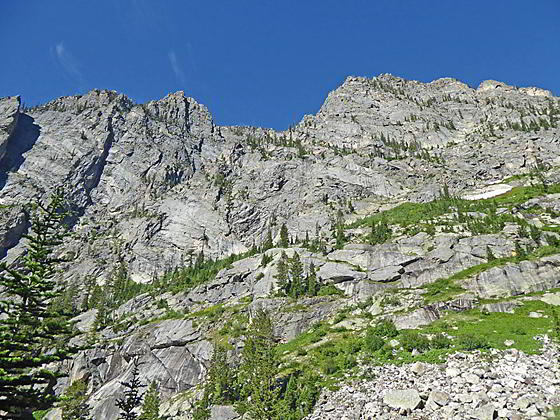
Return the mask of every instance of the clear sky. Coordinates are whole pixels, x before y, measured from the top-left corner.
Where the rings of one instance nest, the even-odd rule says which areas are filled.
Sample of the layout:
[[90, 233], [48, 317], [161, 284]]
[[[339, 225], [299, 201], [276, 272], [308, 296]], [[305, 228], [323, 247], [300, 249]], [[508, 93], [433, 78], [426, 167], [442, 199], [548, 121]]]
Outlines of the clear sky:
[[284, 129], [300, 120], [304, 114], [316, 113], [330, 90], [336, 88], [349, 75], [373, 77], [381, 73], [391, 73], [405, 78], [427, 81], [446, 76], [457, 78], [475, 87], [483, 80], [494, 79], [518, 86], [540, 86], [560, 95], [560, 0], [355, 0], [235, 0], [229, 1], [145, 0], [0, 0], [0, 97], [19, 94], [27, 105], [39, 104], [59, 96], [83, 93], [94, 88], [108, 88], [124, 93], [138, 103], [160, 98], [179, 89], [210, 108], [216, 123], [223, 125], [254, 125]]

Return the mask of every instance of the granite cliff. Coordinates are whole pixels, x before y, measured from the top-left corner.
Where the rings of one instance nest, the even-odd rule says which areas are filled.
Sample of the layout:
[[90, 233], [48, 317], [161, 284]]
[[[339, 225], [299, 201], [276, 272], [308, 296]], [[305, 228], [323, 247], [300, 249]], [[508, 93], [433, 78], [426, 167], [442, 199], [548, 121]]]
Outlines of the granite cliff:
[[[551, 379], [530, 389], [537, 395], [521, 407], [516, 404], [515, 385], [503, 383], [499, 374], [513, 353], [525, 368], [524, 381], [532, 363], [543, 366], [539, 358], [519, 352], [536, 352], [542, 343], [549, 357], [558, 357], [553, 337], [553, 308], [559, 304], [560, 263], [560, 99], [543, 89], [514, 87], [488, 80], [475, 89], [449, 77], [424, 84], [385, 74], [372, 79], [351, 77], [329, 95], [316, 115], [308, 115], [287, 131], [250, 127], [216, 126], [208, 109], [180, 91], [141, 105], [116, 92], [94, 90], [82, 96], [65, 97], [25, 110], [17, 97], [0, 99], [0, 257], [17, 264], [30, 223], [26, 204], [46, 198], [55, 186], [64, 185], [72, 212], [71, 234], [59, 252], [71, 260], [61, 269], [60, 281], [75, 290], [74, 301], [81, 302], [92, 282], [102, 287], [124, 268], [126, 278], [147, 287], [112, 310], [110, 324], [93, 332], [96, 309], [87, 309], [77, 317], [80, 343], [91, 342], [91, 348], [80, 353], [66, 367], [71, 375], [59, 383], [59, 393], [73, 380], [87, 379], [95, 419], [117, 419], [114, 401], [122, 391], [121, 382], [130, 376], [132, 359], [139, 358], [146, 365], [141, 378], [146, 384], [156, 379], [167, 413], [175, 418], [189, 418], [189, 410], [208, 368], [216, 332], [231, 345], [230, 356], [234, 361], [243, 345], [243, 328], [256, 308], [264, 307], [274, 313], [276, 332], [282, 344], [297, 343], [322, 328], [325, 333], [313, 344], [302, 342], [300, 352], [284, 352], [286, 363], [313, 363], [316, 349], [335, 341], [344, 349], [349, 338], [363, 337], [368, 326], [389, 318], [400, 331], [416, 330], [425, 335], [446, 333], [459, 351], [464, 323], [496, 323], [509, 313], [515, 321], [536, 320], [522, 333], [485, 333], [499, 360], [470, 381], [464, 375], [474, 370], [471, 354], [438, 360], [450, 368], [465, 359], [464, 373], [441, 376], [438, 389], [428, 389], [423, 381], [406, 380], [427, 374], [439, 378], [436, 365], [424, 367], [421, 373], [402, 370], [401, 397], [414, 387], [413, 403], [391, 403], [391, 389], [369, 396], [370, 378], [322, 396], [311, 418], [396, 418], [404, 414], [442, 418], [544, 416], [559, 402], [560, 370], [547, 364]], [[298, 254], [307, 273], [313, 263], [322, 285], [340, 292], [294, 299], [276, 296], [278, 263], [284, 251], [288, 258]], [[169, 279], [202, 254], [219, 269], [202, 282], [186, 287], [147, 288], [158, 279]], [[431, 350], [400, 347], [407, 340], [404, 334], [392, 342], [396, 360], [425, 363]], [[351, 368], [368, 371], [368, 360], [358, 355], [356, 365], [337, 368], [339, 382], [358, 380]], [[455, 397], [445, 379], [458, 377], [462, 395], [474, 392], [467, 387], [477, 385], [477, 400]], [[236, 418], [228, 406], [215, 409], [214, 418]], [[331, 406], [337, 399], [352, 403], [343, 413]], [[288, 244], [279, 245], [283, 225], [289, 234]], [[389, 366], [375, 375], [394, 375]], [[275, 247], [261, 248], [271, 236]]]

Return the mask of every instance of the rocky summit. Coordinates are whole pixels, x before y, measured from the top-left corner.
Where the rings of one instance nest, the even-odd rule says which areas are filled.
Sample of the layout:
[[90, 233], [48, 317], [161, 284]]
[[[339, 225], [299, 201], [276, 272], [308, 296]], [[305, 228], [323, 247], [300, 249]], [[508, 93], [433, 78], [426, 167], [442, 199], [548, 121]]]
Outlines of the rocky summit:
[[[210, 402], [206, 418], [365, 419], [533, 419], [553, 417], [560, 407], [560, 348], [560, 99], [544, 89], [512, 87], [497, 81], [484, 81], [476, 90], [450, 77], [423, 84], [386, 74], [374, 78], [350, 77], [328, 96], [316, 115], [308, 115], [288, 130], [216, 125], [208, 109], [180, 91], [141, 105], [114, 91], [94, 90], [84, 95], [63, 97], [33, 108], [22, 107], [19, 96], [0, 99], [0, 257], [15, 268], [21, 261], [31, 226], [31, 204], [46, 201], [56, 187], [64, 186], [70, 232], [56, 253], [65, 259], [56, 274], [66, 303], [73, 312], [77, 333], [71, 341], [83, 349], [57, 368], [66, 374], [57, 380], [56, 394], [66, 396], [74, 383], [86, 383], [85, 399], [95, 420], [119, 418], [118, 401], [139, 362], [141, 384], [154, 384], [161, 399], [160, 412], [172, 419], [192, 419], [209, 379], [218, 342], [227, 350], [227, 367], [240, 366], [253, 318], [263, 308], [271, 317], [278, 365], [271, 391], [286, 401], [292, 377], [311, 377], [316, 396], [293, 403], [287, 413], [256, 418], [248, 408], [256, 396], [221, 397]], [[64, 408], [57, 406], [46, 413], [48, 419], [60, 419]]]

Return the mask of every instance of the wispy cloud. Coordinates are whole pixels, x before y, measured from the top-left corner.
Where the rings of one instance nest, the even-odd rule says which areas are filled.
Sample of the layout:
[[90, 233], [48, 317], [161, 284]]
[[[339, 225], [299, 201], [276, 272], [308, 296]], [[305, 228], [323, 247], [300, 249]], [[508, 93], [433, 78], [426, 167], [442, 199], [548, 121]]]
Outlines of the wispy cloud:
[[79, 62], [76, 59], [65, 46], [63, 42], [60, 42], [51, 48], [51, 54], [55, 60], [72, 79], [79, 83], [83, 83], [83, 76], [81, 71]]
[[179, 63], [177, 57], [176, 53], [172, 50], [168, 52], [168, 56], [170, 63], [172, 69], [178, 81], [182, 83], [183, 84], [185, 84], [185, 75], [182, 68]]

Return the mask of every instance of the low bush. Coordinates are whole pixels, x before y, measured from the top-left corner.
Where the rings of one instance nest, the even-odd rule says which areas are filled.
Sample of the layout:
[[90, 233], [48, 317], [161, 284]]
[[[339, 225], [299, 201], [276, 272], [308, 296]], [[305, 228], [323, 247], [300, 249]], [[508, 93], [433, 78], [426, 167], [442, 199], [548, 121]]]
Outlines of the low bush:
[[399, 340], [404, 350], [411, 352], [415, 349], [420, 352], [426, 351], [430, 349], [430, 340], [426, 337], [416, 332], [410, 331], [406, 331], [401, 335]]
[[440, 334], [437, 334], [433, 337], [432, 338], [430, 342], [430, 347], [433, 349], [443, 349], [448, 348], [450, 347], [452, 342], [451, 339], [446, 336], [442, 333], [438, 333]]
[[382, 320], [377, 323], [373, 329], [375, 335], [382, 337], [392, 338], [397, 336], [399, 333], [394, 324], [391, 320]]
[[377, 335], [374, 329], [370, 327], [367, 330], [364, 342], [364, 346], [365, 350], [369, 352], [373, 352], [377, 351], [382, 348], [385, 342], [381, 336]]
[[465, 350], [470, 351], [478, 349], [486, 349], [490, 347], [490, 345], [486, 339], [482, 336], [477, 335], [473, 334], [465, 334], [458, 338], [458, 344], [461, 348]]

